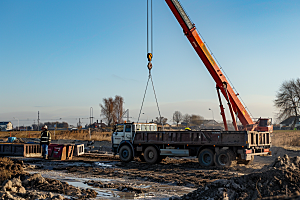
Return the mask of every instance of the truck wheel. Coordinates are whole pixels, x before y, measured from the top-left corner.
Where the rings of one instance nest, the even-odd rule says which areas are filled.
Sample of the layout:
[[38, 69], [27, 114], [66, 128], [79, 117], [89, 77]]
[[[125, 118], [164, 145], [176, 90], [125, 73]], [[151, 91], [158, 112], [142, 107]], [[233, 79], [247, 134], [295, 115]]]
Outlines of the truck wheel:
[[206, 167], [214, 165], [214, 154], [212, 150], [210, 149], [203, 149], [199, 154], [198, 159], [199, 163], [202, 167]]
[[124, 162], [128, 162], [132, 161], [133, 157], [132, 149], [127, 145], [125, 145], [121, 147], [119, 151], [119, 156], [121, 161]]
[[235, 160], [233, 156], [235, 154], [231, 151], [233, 150], [221, 150], [217, 153], [216, 153], [214, 157], [214, 161], [217, 167], [229, 167], [234, 163], [234, 159]]
[[144, 152], [144, 157], [145, 161], [149, 164], [155, 164], [158, 160], [159, 156], [157, 151], [155, 147], [151, 146], [150, 146], [146, 148]]

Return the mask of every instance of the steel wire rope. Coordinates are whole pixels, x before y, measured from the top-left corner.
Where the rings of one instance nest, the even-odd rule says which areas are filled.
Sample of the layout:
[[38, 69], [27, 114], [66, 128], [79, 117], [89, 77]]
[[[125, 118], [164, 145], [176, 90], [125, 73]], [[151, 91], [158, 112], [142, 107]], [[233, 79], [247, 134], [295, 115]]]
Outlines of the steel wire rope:
[[159, 107], [157, 98], [155, 90], [154, 85], [151, 74], [150, 75], [151, 80], [154, 93], [156, 101], [157, 106], [160, 119], [159, 122], [160, 120], [162, 124], [162, 128], [164, 132], [163, 120], [161, 116], [160, 110]]
[[[153, 56], [153, 17], [152, 4], [152, 0], [150, 0], [150, 18], [151, 22], [150, 23], [151, 27], [150, 34], [150, 48], [149, 47], [149, 0], [147, 0], [147, 51], [149, 54], [149, 49], [150, 49]], [[139, 122], [145, 98], [149, 82], [150, 78], [151, 80], [152, 86], [155, 98], [158, 111], [160, 120], [159, 121], [161, 121], [162, 125], [163, 131], [164, 129], [163, 123], [161, 120], [162, 120], [161, 113], [160, 111], [158, 102], [156, 94], [152, 77], [151, 73], [151, 69], [149, 69], [149, 74], [144, 95], [142, 102], [142, 103], [139, 114], [137, 123]]]
[[149, 43], [149, 0], [147, 0], [147, 53], [150, 53], [151, 52], [153, 56], [153, 16], [152, 12], [153, 14], [152, 7], [152, 0], [150, 0], [150, 22], [151, 20], [150, 25], [151, 25], [150, 36], [151, 39]]
[[153, 56], [153, 19], [152, 4], [152, 0], [151, 1], [151, 52]]
[[[232, 89], [236, 92], [234, 93], [238, 94], [238, 92], [229, 78], [226, 73], [224, 69], [220, 64], [217, 59], [212, 52], [208, 45], [205, 41], [203, 36], [201, 35], [200, 31], [198, 31], [200, 36], [202, 39], [204, 43], [207, 47], [209, 51], [213, 57], [216, 61], [217, 63], [221, 70], [222, 68], [223, 72], [232, 86], [233, 86]], [[239, 98], [244, 106], [245, 106], [246, 111], [247, 110], [253, 120], [253, 116], [252, 114], [245, 103], [241, 97], [240, 95]]]
[[147, 42], [147, 48], [146, 46], [147, 49], [146, 50], [148, 54], [149, 50], [149, 39], [148, 41], [149, 35], [148, 37], [149, 33], [149, 21], [148, 17], [149, 19], [148, 14], [149, 16], [148, 6], [149, 2], [148, 4], [148, 0], [147, 1], [147, 39], [146, 44]]
[[149, 69], [149, 74], [147, 82], [146, 87], [143, 98], [142, 103], [139, 114], [137, 124], [139, 121], [140, 117], [144, 102], [146, 94], [149, 81], [151, 79], [152, 86], [155, 98], [158, 111], [160, 119], [159, 121], [161, 121], [163, 130], [164, 130], [164, 125], [162, 119], [160, 110], [158, 102], [156, 93], [152, 77], [150, 70]]
[[149, 74], [147, 82], [146, 87], [143, 98], [142, 103], [139, 114], [137, 124], [139, 122], [140, 116], [143, 106], [146, 94], [148, 85], [151, 75], [150, 71]]

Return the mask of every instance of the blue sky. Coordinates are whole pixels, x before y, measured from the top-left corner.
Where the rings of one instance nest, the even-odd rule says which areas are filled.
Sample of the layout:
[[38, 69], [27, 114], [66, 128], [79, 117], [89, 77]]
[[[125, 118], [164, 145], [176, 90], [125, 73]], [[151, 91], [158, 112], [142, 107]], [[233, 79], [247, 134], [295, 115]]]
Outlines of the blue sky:
[[[11, 121], [16, 125], [17, 121], [12, 117], [18, 118], [21, 124], [32, 124], [37, 118], [38, 110], [42, 122], [61, 119], [75, 125], [79, 118], [86, 118], [90, 116], [90, 107], [93, 107], [93, 117], [100, 119], [100, 104], [104, 98], [120, 95], [125, 98], [125, 108], [129, 109], [133, 122], [137, 119], [148, 75], [146, 53], [146, 0], [138, 0], [122, 1], [118, 0], [62, 1], [39, 1], [35, 0], [19, 1], [0, 0], [0, 54], [1, 82], [2, 88], [0, 106], [0, 121]], [[283, 81], [299, 77], [298, 55], [300, 42], [299, 35], [300, 1], [268, 0], [237, 1], [181, 0], [183, 6], [197, 28], [254, 117], [274, 117], [277, 112], [273, 105], [276, 92]], [[153, 0], [154, 51], [152, 75], [162, 115], [171, 120], [173, 111], [179, 110], [183, 113], [198, 114], [208, 119], [221, 120], [215, 88], [215, 83], [183, 34], [181, 28], [165, 2], [161, 0]], [[158, 115], [152, 89], [148, 90], [141, 120], [152, 119]], [[82, 119], [83, 123], [89, 123], [88, 119]], [[213, 110], [214, 117], [209, 109]], [[229, 119], [228, 108], [226, 112]]]

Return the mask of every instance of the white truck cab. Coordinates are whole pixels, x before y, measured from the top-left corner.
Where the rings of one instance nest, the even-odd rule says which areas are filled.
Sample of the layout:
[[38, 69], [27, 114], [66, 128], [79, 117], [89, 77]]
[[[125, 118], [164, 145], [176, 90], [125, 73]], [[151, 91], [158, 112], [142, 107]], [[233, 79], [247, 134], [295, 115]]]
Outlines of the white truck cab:
[[128, 141], [132, 140], [134, 136], [134, 132], [139, 131], [157, 131], [157, 124], [153, 123], [122, 123], [124, 124], [119, 124], [115, 125], [115, 128], [113, 132], [112, 137], [113, 146], [115, 147], [121, 143], [123, 141]]

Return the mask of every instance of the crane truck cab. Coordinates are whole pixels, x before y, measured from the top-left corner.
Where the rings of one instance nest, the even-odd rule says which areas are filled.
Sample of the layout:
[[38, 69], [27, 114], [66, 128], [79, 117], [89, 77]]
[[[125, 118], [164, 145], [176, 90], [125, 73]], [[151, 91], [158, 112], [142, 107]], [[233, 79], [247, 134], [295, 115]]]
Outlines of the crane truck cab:
[[113, 130], [112, 139], [112, 151], [116, 153], [120, 151], [119, 150], [121, 147], [123, 143], [131, 144], [131, 142], [134, 138], [134, 134], [135, 132], [144, 131], [157, 131], [157, 124], [153, 123], [137, 123], [131, 122], [133, 123], [126, 123], [116, 124]]

